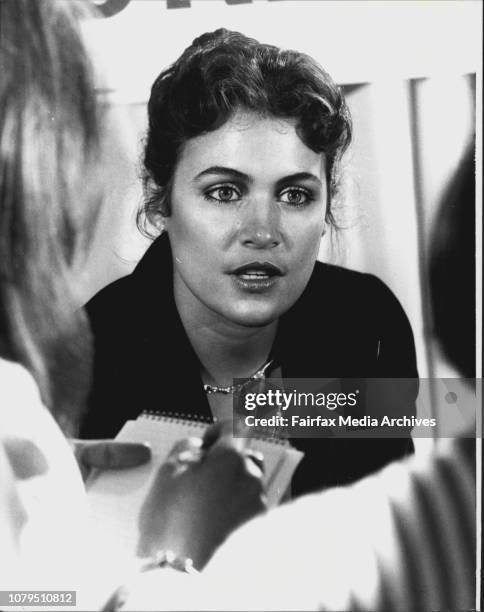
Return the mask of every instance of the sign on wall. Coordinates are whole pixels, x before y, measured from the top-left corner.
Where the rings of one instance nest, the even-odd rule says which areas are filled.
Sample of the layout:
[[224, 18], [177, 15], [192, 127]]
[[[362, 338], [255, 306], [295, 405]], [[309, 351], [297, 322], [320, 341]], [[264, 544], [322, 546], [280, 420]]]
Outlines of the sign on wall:
[[[93, 0], [104, 17], [110, 17], [119, 13], [128, 6], [131, 0]], [[190, 8], [192, 5], [192, 0], [164, 0], [167, 9]], [[223, 0], [228, 5], [251, 4], [255, 0]], [[270, 1], [282, 1], [280, 0], [267, 0]]]

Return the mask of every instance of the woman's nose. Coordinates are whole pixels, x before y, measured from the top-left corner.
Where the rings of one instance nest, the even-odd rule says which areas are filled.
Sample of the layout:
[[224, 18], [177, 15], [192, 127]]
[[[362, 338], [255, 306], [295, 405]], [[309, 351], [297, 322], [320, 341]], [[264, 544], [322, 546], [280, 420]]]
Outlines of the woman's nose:
[[273, 248], [280, 244], [281, 240], [280, 224], [279, 219], [280, 214], [278, 209], [272, 202], [264, 203], [256, 202], [245, 210], [245, 214], [242, 223], [240, 234], [240, 239], [243, 245], [255, 249], [268, 249]]

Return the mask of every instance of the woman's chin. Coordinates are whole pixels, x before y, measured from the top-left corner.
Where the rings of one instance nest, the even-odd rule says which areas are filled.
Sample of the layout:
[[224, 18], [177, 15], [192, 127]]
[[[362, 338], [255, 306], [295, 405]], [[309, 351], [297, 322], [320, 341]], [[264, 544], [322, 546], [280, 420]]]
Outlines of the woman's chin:
[[226, 318], [232, 322], [243, 327], [264, 327], [271, 324], [279, 317], [280, 313], [274, 308], [256, 304], [257, 305], [246, 306], [243, 308], [238, 308], [226, 313]]

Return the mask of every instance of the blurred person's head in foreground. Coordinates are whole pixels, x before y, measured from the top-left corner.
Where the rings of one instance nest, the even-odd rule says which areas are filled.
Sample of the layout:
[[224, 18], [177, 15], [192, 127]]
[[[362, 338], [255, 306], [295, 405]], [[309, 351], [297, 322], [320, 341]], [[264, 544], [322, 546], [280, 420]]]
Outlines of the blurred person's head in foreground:
[[429, 276], [430, 280], [434, 334], [439, 342], [445, 356], [464, 378], [472, 378], [476, 377], [476, 285], [475, 281], [476, 267], [475, 204], [475, 150], [473, 141], [468, 147], [457, 169], [444, 194], [436, 219], [432, 235]]
[[90, 340], [90, 332], [76, 296], [75, 273], [81, 266], [95, 221], [101, 195], [96, 170], [99, 160], [101, 127], [90, 64], [78, 31], [78, 16], [88, 13], [84, 2], [0, 0], [0, 357], [23, 365], [33, 376], [40, 390], [44, 404], [50, 408], [65, 431], [75, 430], [77, 414], [88, 388]]

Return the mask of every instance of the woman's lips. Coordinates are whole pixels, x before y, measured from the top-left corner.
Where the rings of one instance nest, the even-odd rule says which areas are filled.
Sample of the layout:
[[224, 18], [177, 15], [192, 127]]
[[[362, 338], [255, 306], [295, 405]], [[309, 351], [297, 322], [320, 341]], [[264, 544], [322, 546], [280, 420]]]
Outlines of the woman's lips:
[[241, 289], [253, 293], [262, 292], [266, 291], [275, 285], [283, 274], [282, 270], [276, 265], [269, 262], [250, 262], [235, 269], [230, 273], [236, 284]]

